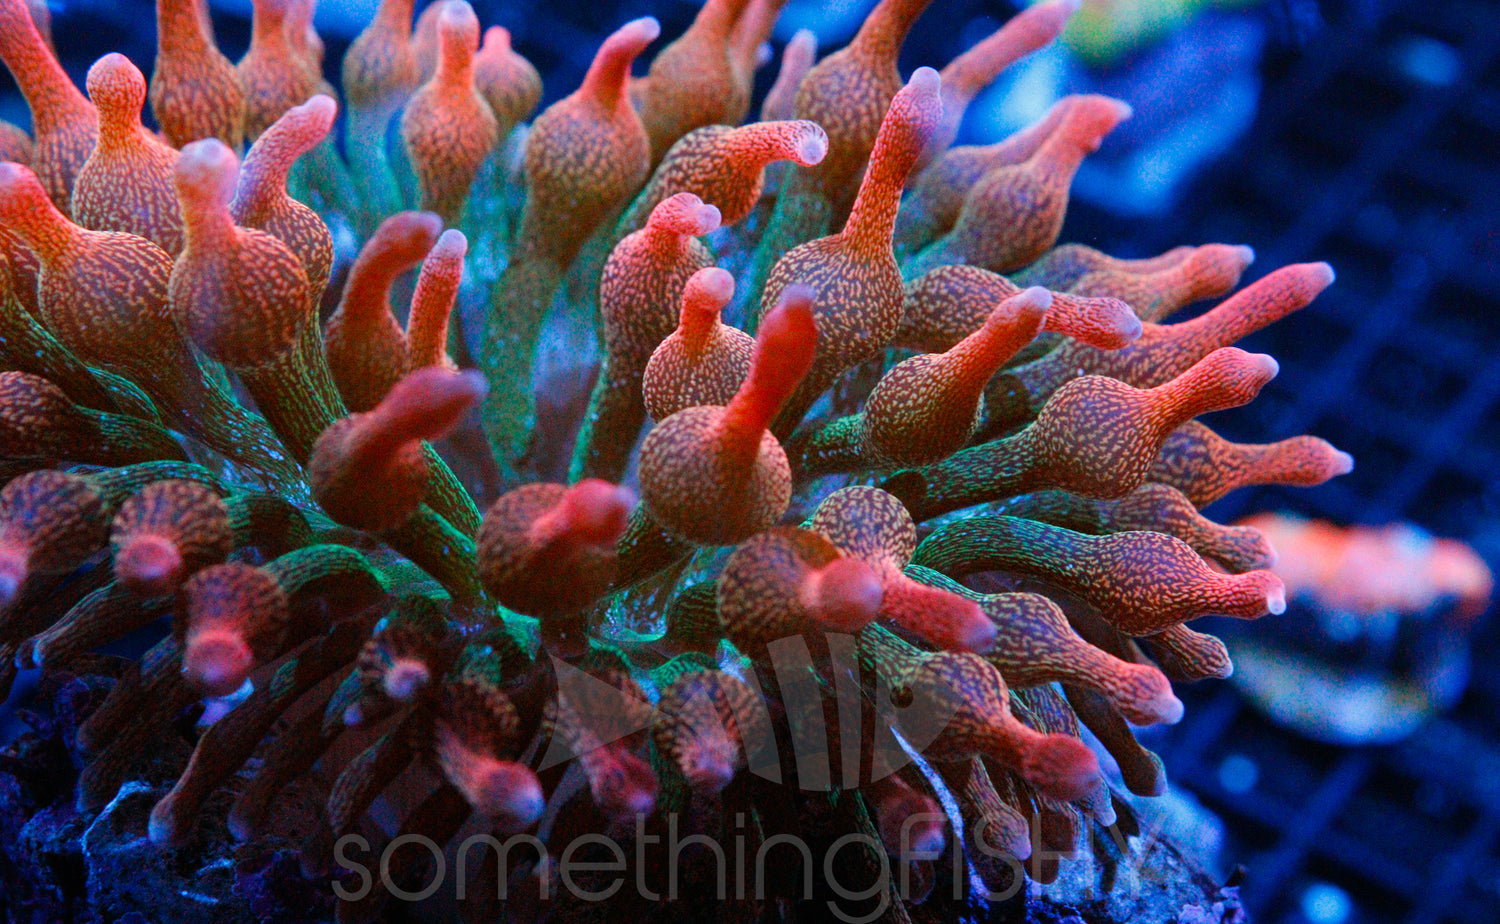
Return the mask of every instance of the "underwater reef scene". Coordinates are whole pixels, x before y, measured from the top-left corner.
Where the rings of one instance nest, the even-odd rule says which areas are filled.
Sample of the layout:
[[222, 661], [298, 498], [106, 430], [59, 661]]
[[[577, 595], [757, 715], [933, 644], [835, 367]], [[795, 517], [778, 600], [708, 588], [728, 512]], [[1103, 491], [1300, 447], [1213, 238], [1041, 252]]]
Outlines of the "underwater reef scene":
[[[150, 78], [119, 53], [99, 58], [79, 89], [57, 63], [45, 5], [0, 0], [0, 54], [32, 109], [32, 132], [0, 123], [0, 696], [27, 676], [26, 731], [0, 753], [0, 825], [42, 873], [9, 879], [12, 920], [943, 920], [994, 912], [1022, 921], [1079, 852], [1114, 853], [1109, 889], [1196, 896], [1192, 920], [1236, 920], [1233, 896], [1179, 863], [1130, 866], [1146, 848], [1130, 799], [1165, 792], [1164, 768], [1131, 729], [1182, 717], [1172, 684], [1230, 675], [1226, 646], [1187, 624], [1207, 614], [1253, 619], [1285, 609], [1271, 545], [1256, 528], [1212, 523], [1198, 509], [1248, 484], [1316, 485], [1352, 469], [1350, 457], [1311, 435], [1256, 445], [1228, 442], [1196, 418], [1252, 401], [1279, 368], [1232, 343], [1310, 303], [1335, 277], [1326, 263], [1285, 266], [1236, 292], [1250, 248], [1209, 242], [1132, 260], [1058, 241], [1075, 170], [1131, 110], [1103, 95], [1066, 96], [1035, 124], [994, 145], [952, 146], [968, 103], [1009, 65], [1056, 38], [1077, 0], [1033, 5], [952, 61], [899, 75], [902, 38], [932, 0], [880, 0], [848, 45], [820, 57], [811, 32], [766, 55], [782, 0], [708, 0], [684, 34], [666, 39], [651, 17], [624, 23], [599, 47], [580, 87], [542, 111], [538, 72], [464, 1], [385, 0], [342, 61], [342, 87], [328, 86], [308, 0], [256, 0], [250, 51], [232, 64], [198, 0], [157, 0], [158, 56]], [[753, 114], [755, 72], [775, 56], [780, 73]], [[1172, 314], [1209, 298], [1216, 307], [1174, 324]]]

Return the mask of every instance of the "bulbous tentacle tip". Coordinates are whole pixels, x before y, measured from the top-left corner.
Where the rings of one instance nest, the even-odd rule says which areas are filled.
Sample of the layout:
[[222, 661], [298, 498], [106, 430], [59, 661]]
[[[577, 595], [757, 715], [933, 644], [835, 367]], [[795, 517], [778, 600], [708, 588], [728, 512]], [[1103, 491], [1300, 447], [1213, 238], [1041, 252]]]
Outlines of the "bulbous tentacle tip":
[[116, 52], [104, 55], [91, 66], [86, 77], [86, 88], [91, 101], [97, 106], [137, 115], [146, 97], [146, 81], [139, 69], [124, 55]]
[[956, 641], [958, 649], [979, 654], [987, 653], [994, 647], [998, 636], [998, 626], [983, 611], [978, 605], [974, 604], [971, 612], [966, 612], [956, 626]]
[[36, 174], [27, 166], [12, 162], [0, 162], [0, 212], [11, 213], [43, 207], [47, 197], [45, 190]]
[[1053, 301], [1053, 293], [1045, 287], [1038, 286], [1028, 288], [1006, 300], [1006, 304], [1010, 305], [1012, 310], [1039, 317], [1044, 316], [1051, 306]]
[[[442, 258], [461, 259], [467, 254], [468, 242], [466, 235], [454, 227], [441, 232], [429, 255], [429, 258]], [[441, 219], [433, 213], [426, 213], [438, 220], [438, 227], [441, 228]]]
[[493, 794], [487, 814], [494, 818], [496, 825], [506, 831], [524, 830], [539, 820], [545, 808], [546, 800], [539, 780], [529, 768], [511, 760], [496, 763], [486, 778], [485, 787]]
[[184, 646], [181, 671], [184, 677], [208, 696], [226, 696], [239, 688], [254, 667], [254, 656], [249, 645], [238, 631], [206, 629], [193, 633]]
[[936, 105], [941, 105], [940, 94], [942, 81], [938, 71], [930, 67], [924, 66], [916, 69], [909, 79], [903, 91], [920, 98], [930, 98]]
[[813, 308], [816, 296], [812, 289], [803, 285], [791, 285], [784, 290], [778, 302], [761, 323], [757, 342], [775, 341], [778, 345], [806, 344], [808, 354], [812, 352], [817, 336], [817, 331]]
[[1160, 724], [1175, 725], [1181, 721], [1185, 713], [1185, 708], [1182, 702], [1169, 688], [1161, 698], [1149, 704], [1151, 710], [1155, 717], [1155, 721]]
[[175, 183], [180, 194], [222, 203], [227, 206], [233, 200], [239, 171], [239, 159], [231, 149], [217, 138], [205, 138], [190, 143], [181, 149], [174, 171]]
[[130, 592], [143, 597], [156, 597], [172, 592], [183, 580], [185, 563], [176, 545], [164, 537], [146, 534], [134, 537], [115, 554], [114, 571], [116, 580]]
[[618, 40], [623, 47], [635, 49], [629, 53], [633, 57], [646, 47], [661, 35], [661, 24], [655, 17], [646, 16], [627, 22], [610, 37]]
[[1071, 801], [1083, 798], [1093, 790], [1101, 778], [1097, 757], [1089, 747], [1077, 738], [1062, 734], [1048, 734], [1026, 752], [1021, 769], [1023, 776], [1047, 794], [1059, 799]]
[[303, 103], [288, 110], [288, 114], [296, 113], [300, 117], [304, 117], [318, 126], [320, 130], [325, 132], [330, 129], [337, 113], [338, 103], [330, 96], [321, 93], [313, 96]]
[[431, 673], [427, 665], [420, 660], [408, 658], [397, 658], [383, 674], [381, 680], [381, 688], [390, 698], [399, 702], [411, 702], [424, 690], [428, 687], [431, 681]]
[[793, 160], [801, 166], [814, 166], [821, 162], [828, 152], [828, 141], [826, 133], [819, 127], [814, 125], [817, 131], [808, 133], [798, 144]]
[[628, 751], [605, 748], [614, 752], [606, 757], [609, 768], [591, 775], [590, 784], [593, 797], [600, 810], [615, 819], [647, 815], [655, 809], [658, 779], [649, 765]]
[[1309, 265], [1315, 274], [1315, 278], [1319, 284], [1319, 290], [1325, 288], [1333, 283], [1336, 279], [1336, 274], [1332, 266], [1325, 262], [1320, 262]]
[[1276, 377], [1279, 373], [1279, 364], [1276, 359], [1268, 354], [1250, 354], [1261, 376], [1268, 382]]
[[735, 290], [735, 282], [732, 274], [722, 268], [708, 267], [695, 273], [689, 279], [684, 288], [683, 303], [685, 309], [718, 312], [732, 300]]
[[438, 24], [439, 30], [460, 38], [467, 32], [473, 31], [476, 45], [480, 30], [479, 20], [472, 6], [465, 0], [446, 0], [439, 15]]
[[647, 223], [654, 228], [672, 233], [696, 237], [711, 233], [721, 225], [721, 213], [716, 206], [703, 202], [700, 197], [692, 193], [684, 192], [675, 194], [660, 202], [653, 210]]
[[511, 33], [506, 27], [495, 25], [486, 29], [483, 36], [483, 45], [488, 48], [492, 46], [496, 49], [509, 49], [511, 45]]
[[444, 435], [455, 426], [467, 410], [481, 401], [488, 392], [488, 384], [482, 373], [473, 369], [454, 371], [437, 366], [431, 366], [413, 371], [400, 381], [380, 404], [398, 413], [403, 406], [419, 410], [423, 419], [421, 426], [422, 438], [437, 439]]
[[624, 532], [636, 500], [634, 493], [628, 489], [599, 479], [583, 479], [568, 489], [552, 511], [533, 522], [533, 534], [538, 541], [546, 541], [566, 535], [579, 544], [605, 545], [615, 543]]
[[1273, 586], [1266, 591], [1266, 611], [1273, 615], [1282, 615], [1286, 609], [1285, 587], [1278, 578]]
[[1248, 245], [1236, 245], [1233, 249], [1243, 267], [1248, 267], [1254, 264], [1256, 256], [1254, 249]]
[[711, 795], [722, 792], [732, 781], [736, 772], [736, 766], [732, 755], [721, 748], [703, 744], [697, 744], [690, 748], [682, 761], [685, 766], [684, 775], [689, 785], [695, 792]]
[[1335, 449], [1331, 451], [1328, 469], [1328, 478], [1351, 474], [1355, 467], [1355, 459], [1350, 453]]
[[826, 628], [843, 632], [858, 632], [875, 619], [883, 599], [883, 583], [877, 573], [866, 563], [851, 557], [837, 559], [808, 574], [801, 589], [802, 605]]

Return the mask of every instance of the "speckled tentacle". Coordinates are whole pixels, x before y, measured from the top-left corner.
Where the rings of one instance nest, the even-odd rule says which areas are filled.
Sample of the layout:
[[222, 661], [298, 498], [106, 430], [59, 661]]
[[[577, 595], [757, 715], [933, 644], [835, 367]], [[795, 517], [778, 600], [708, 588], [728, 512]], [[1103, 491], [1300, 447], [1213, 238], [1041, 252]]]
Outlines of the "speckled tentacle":
[[0, 56], [13, 76], [31, 111], [34, 136], [31, 164], [54, 205], [65, 212], [69, 209], [73, 185], [76, 177], [97, 142], [97, 115], [93, 106], [70, 80], [39, 30], [25, 0], [0, 0]]
[[646, 76], [632, 84], [631, 92], [650, 140], [652, 165], [658, 164], [669, 148], [689, 131], [708, 125], [737, 123], [742, 116], [738, 85], [729, 46], [732, 30], [747, 6], [748, 0], [706, 0], [690, 26], [681, 36], [657, 53]]
[[1234, 668], [1228, 649], [1222, 641], [1215, 636], [1198, 632], [1183, 625], [1178, 625], [1151, 636], [1144, 640], [1163, 671], [1173, 679], [1190, 682], [1209, 678], [1226, 679], [1232, 675]]
[[456, 373], [436, 367], [415, 371], [401, 380], [373, 410], [340, 418], [319, 436], [309, 460], [308, 474], [314, 497], [335, 521], [359, 529], [377, 532], [398, 528], [413, 515], [428, 493], [432, 471], [422, 441], [436, 439], [447, 433], [482, 396], [486, 386], [477, 372]]
[[[995, 169], [1022, 164], [1032, 157], [1068, 114], [1078, 107], [1086, 97], [1068, 96], [1057, 102], [1036, 122], [999, 142], [984, 146], [969, 145], [949, 148], [910, 181], [910, 189], [897, 220], [893, 243], [896, 254], [903, 260], [920, 251], [951, 230], [971, 189], [987, 174]], [[1060, 290], [1066, 286], [1045, 280], [1018, 280], [1022, 285], [1042, 285]], [[1064, 245], [1062, 249], [1079, 245]]]
[[202, 138], [215, 137], [237, 151], [243, 141], [246, 104], [244, 88], [235, 67], [216, 47], [195, 0], [156, 0], [157, 39], [155, 66], [151, 79], [149, 96], [153, 114], [170, 144], [177, 149]]
[[297, 51], [290, 38], [286, 23], [293, 0], [252, 0], [253, 12], [250, 48], [235, 66], [245, 94], [245, 137], [252, 142], [289, 109], [305, 102], [320, 90], [321, 77]]
[[86, 478], [43, 469], [11, 480], [0, 492], [0, 606], [7, 607], [17, 599], [30, 577], [61, 574], [72, 570], [101, 548], [107, 536], [107, 515], [103, 500]]
[[128, 499], [114, 516], [110, 540], [115, 549], [114, 572], [118, 585], [144, 599], [173, 593], [192, 573], [225, 560], [234, 547], [234, 534], [228, 507], [217, 492], [198, 481], [169, 480], [152, 483]]
[[[829, 154], [812, 170], [792, 172], [757, 248], [746, 288], [748, 298], [761, 298], [779, 261], [794, 247], [824, 235], [842, 219], [852, 206], [861, 172], [865, 170], [890, 104], [903, 84], [895, 62], [907, 32], [931, 0], [883, 0], [870, 13], [848, 45], [818, 62], [801, 80], [795, 98], [794, 116], [820, 124], [829, 134]], [[904, 172], [897, 182], [898, 188], [906, 182]]]
[[391, 119], [402, 108], [420, 83], [416, 57], [411, 42], [414, 0], [381, 0], [370, 22], [351, 44], [342, 62], [342, 83], [349, 110], [347, 150], [351, 175], [368, 206], [367, 211], [373, 217], [390, 216], [400, 208], [400, 193], [390, 164], [386, 136]]
[[795, 100], [801, 84], [815, 63], [818, 47], [817, 37], [811, 30], [801, 29], [783, 46], [781, 63], [775, 80], [763, 101], [760, 113], [761, 122], [795, 119]]
[[884, 678], [888, 692], [901, 691], [901, 699], [910, 696], [910, 705], [892, 717], [908, 740], [930, 741], [923, 750], [933, 760], [953, 762], [984, 755], [1007, 766], [1046, 793], [1061, 799], [1077, 799], [1092, 789], [1100, 774], [1096, 758], [1083, 742], [1069, 735], [1039, 733], [1024, 725], [1011, 713], [1009, 690], [996, 668], [976, 654], [956, 652], [924, 653], [878, 627], [869, 627], [860, 634], [861, 657], [869, 659]]
[[1159, 533], [1131, 532], [1095, 537], [1014, 517], [975, 517], [939, 528], [918, 547], [912, 561], [949, 575], [960, 576], [988, 570], [1005, 570], [1038, 577], [1083, 597], [1115, 627], [1140, 636], [1210, 613], [1249, 619], [1285, 610], [1285, 589], [1280, 579], [1265, 569], [1232, 576], [1215, 572], [1184, 542]]
[[[976, 330], [942, 353], [921, 355], [900, 362], [881, 378], [852, 424], [850, 417], [838, 420], [816, 432], [801, 446], [801, 474], [807, 475], [839, 470], [828, 467], [836, 462], [841, 470], [857, 460], [861, 467], [884, 468], [937, 463], [966, 446], [976, 430], [984, 385], [1014, 353], [1032, 340], [1042, 325], [1052, 301], [1051, 293], [1038, 287], [1022, 291], [996, 306], [986, 321]], [[857, 455], [844, 445], [857, 434]]]
[[[5, 256], [0, 252], [0, 361], [7, 370], [26, 373], [48, 380], [64, 392], [74, 403], [93, 410], [114, 413], [134, 413], [139, 409], [125, 401], [105, 378], [105, 374], [86, 365], [54, 338], [39, 321], [15, 297]], [[150, 402], [142, 396], [142, 400], [149, 408]]]
[[853, 485], [830, 494], [804, 525], [831, 540], [839, 549], [869, 565], [880, 577], [883, 592], [878, 616], [935, 647], [948, 650], [987, 651], [996, 639], [996, 627], [973, 601], [944, 589], [913, 581], [903, 571], [916, 545], [916, 528], [908, 513], [894, 497], [877, 488]]
[[635, 499], [628, 492], [600, 480], [586, 479], [570, 487], [554, 484], [531, 484], [504, 494], [486, 513], [477, 541], [479, 575], [487, 590], [505, 607], [544, 621], [561, 620], [575, 616], [608, 590], [616, 578], [617, 546]]
[[[894, 344], [931, 352], [942, 352], [981, 327], [999, 303], [1022, 292], [1023, 287], [998, 274], [977, 267], [959, 264], [939, 267], [906, 284], [901, 325]], [[1126, 302], [1112, 297], [1081, 297], [1055, 291], [1042, 330], [1061, 334], [1102, 350], [1115, 350], [1139, 338], [1143, 327]]]
[[939, 77], [931, 68], [918, 68], [907, 85], [895, 94], [881, 124], [859, 192], [841, 232], [795, 247], [777, 262], [765, 285], [760, 304], [762, 315], [775, 305], [788, 285], [808, 286], [813, 292], [815, 315], [820, 332], [818, 354], [806, 379], [778, 418], [774, 430], [779, 436], [789, 434], [820, 394], [845, 370], [874, 356], [893, 339], [899, 329], [904, 294], [899, 270], [891, 249], [891, 238], [902, 186], [941, 114]]
[[123, 54], [105, 55], [89, 69], [86, 87], [98, 114], [99, 141], [76, 175], [71, 204], [71, 217], [82, 227], [99, 231], [124, 231], [150, 240], [172, 256], [182, 248], [182, 221], [172, 177], [178, 153], [142, 126], [139, 116], [147, 94], [145, 78]]
[[1052, 42], [1061, 32], [1078, 5], [1078, 0], [1050, 0], [1029, 7], [1016, 14], [1000, 28], [961, 53], [941, 70], [944, 112], [939, 128], [923, 153], [919, 168], [929, 163], [949, 148], [956, 137], [968, 105], [1006, 69], [1019, 60]]
[[700, 270], [691, 277], [684, 288], [677, 329], [657, 346], [645, 368], [642, 378], [642, 392], [646, 410], [653, 420], [663, 420], [680, 410], [691, 407], [727, 405], [749, 373], [754, 340], [745, 333], [722, 323], [720, 313], [733, 297], [735, 280], [725, 270], [710, 267]]
[[864, 562], [842, 553], [828, 539], [808, 530], [779, 528], [756, 535], [737, 547], [727, 560], [715, 590], [716, 608], [726, 636], [751, 658], [764, 659], [770, 643], [800, 635], [816, 646], [823, 631], [854, 632], [874, 621], [883, 601], [881, 575]]
[[1142, 321], [1160, 322], [1194, 301], [1225, 295], [1237, 285], [1242, 274], [1254, 260], [1253, 250], [1245, 246], [1210, 244], [1191, 249], [1185, 259], [1170, 265], [1154, 266], [1148, 271], [1138, 271], [1130, 267], [1102, 267], [1089, 271], [1070, 284], [1068, 292], [1084, 296], [1109, 296], [1127, 301]]
[[433, 366], [456, 369], [456, 365], [448, 353], [449, 321], [462, 279], [468, 243], [463, 233], [454, 228], [443, 232], [424, 262], [413, 293], [406, 333], [410, 368], [417, 369]]
[[1200, 509], [1240, 487], [1267, 484], [1310, 487], [1353, 471], [1354, 459], [1320, 438], [1303, 435], [1267, 444], [1243, 444], [1227, 441], [1199, 422], [1189, 421], [1168, 436], [1147, 475], [1148, 480], [1177, 488]]
[[45, 459], [101, 465], [121, 465], [165, 459], [187, 460], [182, 447], [157, 424], [121, 415], [96, 411], [73, 404], [62, 390], [44, 378], [20, 372], [0, 372], [0, 457]]
[[1139, 744], [1123, 718], [1100, 694], [1082, 688], [1064, 685], [1063, 689], [1070, 705], [1082, 723], [1105, 747], [1118, 764], [1127, 788], [1134, 794], [1142, 796], [1156, 796], [1166, 792], [1166, 779], [1164, 767], [1159, 757]]
[[937, 465], [894, 475], [890, 489], [903, 498], [919, 521], [976, 503], [1056, 487], [1099, 499], [1124, 496], [1147, 480], [1163, 481], [1148, 474], [1154, 461], [1171, 432], [1198, 414], [1248, 403], [1276, 373], [1278, 367], [1270, 357], [1228, 348], [1213, 352], [1174, 380], [1153, 389], [1136, 389], [1108, 377], [1088, 376], [1071, 381], [1056, 393], [1033, 424], [1010, 437], [964, 450]]
[[600, 285], [600, 307], [604, 323], [607, 358], [591, 398], [590, 411], [576, 445], [571, 474], [577, 477], [622, 478], [646, 414], [640, 384], [644, 370], [655, 348], [671, 334], [680, 315], [684, 288], [692, 274], [713, 264], [710, 252], [697, 238], [719, 227], [719, 211], [686, 191], [666, 198], [654, 208], [645, 228], [623, 238], [606, 261]]
[[1148, 322], [1139, 338], [1119, 349], [1102, 351], [1078, 342], [1064, 343], [1046, 356], [1008, 371], [1007, 387], [1027, 396], [1031, 411], [1037, 410], [1063, 383], [1081, 375], [1105, 375], [1137, 387], [1152, 388], [1176, 376], [1214, 350], [1229, 345], [1307, 305], [1333, 281], [1333, 273], [1326, 263], [1292, 265], [1275, 271], [1193, 320], [1166, 326]]
[[[629, 201], [646, 177], [650, 159], [649, 139], [625, 89], [631, 63], [660, 32], [659, 24], [649, 17], [628, 23], [610, 36], [600, 48], [579, 90], [539, 114], [528, 137], [524, 165], [528, 185], [517, 244], [512, 250], [511, 261], [493, 289], [488, 340], [479, 352], [481, 366], [491, 383], [528, 382], [541, 324], [564, 272], [594, 229]], [[534, 396], [525, 385], [492, 389], [484, 410], [485, 429], [503, 472], [513, 469], [534, 423]]]
[[809, 371], [820, 337], [814, 322], [810, 292], [794, 285], [783, 292], [782, 301], [763, 323], [752, 357], [749, 375], [726, 407], [688, 408], [657, 424], [642, 445], [639, 466], [642, 502], [651, 515], [679, 537], [702, 544], [733, 544], [773, 525], [787, 508], [791, 493], [791, 471], [785, 452], [767, 427]]
[[188, 764], [170, 791], [154, 805], [148, 823], [148, 835], [153, 843], [165, 845], [180, 843], [189, 835], [205, 800], [246, 761], [276, 720], [319, 682], [349, 662], [373, 620], [372, 616], [339, 624], [278, 668], [268, 681], [216, 723], [198, 740]]
[[439, 63], [431, 79], [421, 86], [406, 105], [401, 121], [401, 132], [407, 155], [416, 171], [421, 190], [423, 208], [440, 214], [448, 225], [457, 224], [478, 169], [501, 139], [497, 118], [475, 85], [475, 54], [479, 48], [480, 30], [477, 16], [465, 0], [446, 0], [438, 21]]
[[500, 26], [492, 26], [485, 30], [481, 46], [475, 58], [474, 84], [489, 105], [498, 122], [498, 137], [502, 142], [514, 128], [532, 115], [542, 96], [543, 83], [535, 67], [525, 58], [512, 49], [510, 31]]
[[155, 621], [169, 611], [171, 601], [166, 598], [144, 601], [137, 595], [114, 583], [90, 593], [71, 608], [64, 617], [30, 639], [29, 646], [23, 646], [17, 656], [24, 667], [53, 669], [65, 668], [98, 647], [118, 639]]
[[992, 169], [970, 189], [950, 231], [920, 253], [908, 268], [913, 276], [943, 264], [970, 263], [999, 273], [1018, 269], [1034, 261], [1056, 242], [1065, 212], [1072, 178], [1085, 156], [1097, 149], [1104, 136], [1131, 113], [1129, 105], [1106, 97], [1086, 97], [1079, 104], [1067, 110], [1054, 131], [1024, 163]]
[[1008, 856], [1020, 861], [1029, 858], [1032, 850], [1030, 826], [1026, 818], [1001, 795], [979, 757], [951, 763], [938, 762], [933, 765], [956, 800], [964, 826], [964, 837], [967, 850], [990, 894], [998, 894], [1014, 884], [1018, 870], [1005, 861]]
[[1174, 723], [1182, 717], [1183, 707], [1160, 670], [1119, 658], [1090, 644], [1073, 629], [1061, 609], [1047, 597], [1030, 593], [980, 594], [925, 566], [911, 566], [907, 572], [913, 579], [974, 600], [999, 629], [992, 648], [984, 654], [1013, 688], [1027, 688], [1055, 682], [1071, 683], [1101, 692], [1135, 724]]
[[390, 289], [396, 278], [417, 266], [433, 247], [443, 226], [439, 216], [425, 212], [399, 212], [385, 219], [361, 249], [349, 271], [342, 298], [326, 326], [324, 342], [327, 361], [347, 408], [358, 413], [372, 409], [408, 370], [408, 340], [393, 315]]

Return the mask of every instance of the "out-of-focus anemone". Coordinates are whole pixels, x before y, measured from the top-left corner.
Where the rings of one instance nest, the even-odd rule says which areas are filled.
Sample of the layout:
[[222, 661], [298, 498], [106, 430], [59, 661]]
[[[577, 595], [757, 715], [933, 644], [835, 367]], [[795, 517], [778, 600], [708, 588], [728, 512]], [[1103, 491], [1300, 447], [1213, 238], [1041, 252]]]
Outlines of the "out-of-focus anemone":
[[[1230, 673], [1224, 646], [1185, 625], [1209, 613], [1252, 619], [1285, 605], [1270, 546], [1254, 528], [1215, 525], [1197, 509], [1248, 483], [1315, 484], [1351, 470], [1350, 457], [1309, 436], [1258, 447], [1228, 443], [1194, 418], [1253, 400], [1278, 367], [1232, 342], [1308, 304], [1334, 277], [1324, 263], [1282, 268], [1233, 295], [1250, 249], [1209, 243], [1132, 261], [1057, 242], [1074, 170], [1131, 110], [1104, 96], [1067, 97], [1036, 124], [991, 147], [951, 147], [966, 103], [1007, 65], [1055, 38], [1075, 3], [1035, 5], [942, 69], [895, 70], [902, 39], [929, 0], [881, 0], [849, 45], [815, 62], [813, 36], [793, 39], [760, 121], [742, 125], [778, 0], [708, 0], [689, 31], [658, 49], [654, 19], [627, 22], [602, 44], [580, 88], [541, 112], [537, 72], [461, 0], [435, 3], [413, 29], [411, 0], [386, 0], [344, 58], [344, 154], [329, 139], [337, 115], [305, 4], [257, 0], [252, 47], [236, 68], [224, 59], [193, 2], [158, 0], [160, 51], [150, 83], [119, 54], [94, 64], [85, 95], [67, 79], [23, 0], [0, 0], [0, 53], [32, 107], [34, 134], [0, 132], [0, 329], [0, 693], [22, 667], [103, 671], [112, 688], [79, 730], [78, 808], [98, 812], [194, 702], [229, 695], [149, 817], [151, 841], [181, 845], [218, 810], [235, 839], [257, 838], [280, 792], [297, 779], [331, 780], [303, 861], [315, 873], [392, 787], [422, 792], [385, 830], [448, 841], [461, 831], [634, 838], [642, 830], [827, 845], [866, 834], [840, 873], [851, 890], [909, 845], [966, 855], [991, 890], [1017, 884], [1005, 861], [1074, 848], [1088, 824], [1127, 823], [1081, 730], [1109, 751], [1133, 794], [1159, 795], [1164, 774], [1127, 725], [1177, 721], [1183, 711], [1169, 684]], [[601, 368], [576, 438], [538, 356], [553, 312], [599, 322]], [[791, 913], [801, 893], [789, 875], [767, 895], [727, 900], [737, 921]], [[171, 626], [134, 662], [90, 653], [162, 618]], [[679, 895], [712, 900], [714, 882], [695, 860]], [[378, 918], [380, 882], [340, 918]], [[507, 877], [547, 877], [549, 867], [512, 855]], [[1166, 320], [1189, 302], [1224, 299], [1185, 323]], [[663, 848], [642, 843], [641, 861], [655, 882]], [[1058, 875], [1055, 852], [1026, 870], [1041, 881]], [[164, 135], [140, 126], [147, 99]], [[406, 853], [384, 883], [412, 873]], [[421, 265], [412, 297], [398, 281]], [[925, 758], [901, 760], [898, 737]]]

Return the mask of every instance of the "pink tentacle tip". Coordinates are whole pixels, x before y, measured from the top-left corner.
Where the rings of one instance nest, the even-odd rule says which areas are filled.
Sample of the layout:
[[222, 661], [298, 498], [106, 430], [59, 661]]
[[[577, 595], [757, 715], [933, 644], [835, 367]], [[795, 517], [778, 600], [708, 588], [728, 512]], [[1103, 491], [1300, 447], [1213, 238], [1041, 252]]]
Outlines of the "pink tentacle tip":
[[417, 694], [428, 686], [431, 680], [431, 673], [427, 665], [418, 659], [398, 658], [383, 672], [381, 685], [385, 693], [393, 699], [400, 702], [408, 702], [413, 700]]
[[1355, 459], [1350, 453], [1335, 449], [1330, 454], [1330, 461], [1328, 467], [1329, 477], [1335, 477], [1351, 473], [1355, 467]]
[[444, 5], [440, 14], [438, 24], [440, 29], [456, 38], [462, 38], [467, 32], [472, 32], [476, 45], [479, 34], [479, 20], [472, 6], [465, 0], [449, 0]]
[[312, 124], [325, 134], [330, 130], [337, 114], [338, 104], [333, 98], [325, 94], [317, 94], [298, 106], [292, 108], [289, 112], [307, 116]]
[[735, 282], [732, 274], [722, 268], [710, 267], [699, 271], [689, 278], [684, 290], [683, 301], [683, 311], [709, 312], [716, 314], [732, 300], [735, 290]]
[[233, 200], [239, 169], [239, 159], [231, 149], [217, 138], [204, 138], [182, 147], [175, 169], [174, 175], [179, 191], [191, 194], [196, 197], [228, 205]]
[[533, 537], [541, 543], [566, 536], [577, 545], [613, 545], [625, 531], [630, 511], [635, 506], [636, 498], [630, 490], [599, 479], [585, 479], [569, 488], [552, 510], [537, 519], [532, 526]]
[[1023, 775], [1047, 793], [1057, 798], [1072, 800], [1082, 798], [1092, 791], [1101, 776], [1097, 756], [1079, 739], [1064, 734], [1045, 735], [1042, 741], [1030, 749], [1023, 759]]
[[809, 135], [799, 143], [794, 161], [801, 166], [813, 166], [819, 164], [826, 156], [828, 149], [828, 141], [826, 135]]
[[847, 632], [857, 632], [876, 618], [883, 599], [883, 583], [877, 573], [868, 565], [854, 558], [839, 558], [816, 570], [809, 572], [804, 579], [801, 590], [801, 604], [826, 628]]
[[1266, 593], [1266, 610], [1273, 615], [1282, 615], [1286, 609], [1285, 587], [1278, 577]]
[[171, 591], [180, 581], [184, 562], [175, 544], [162, 537], [143, 534], [134, 538], [116, 553], [114, 567], [117, 579], [128, 589], [144, 596], [157, 596]]
[[210, 696], [224, 696], [237, 690], [254, 666], [254, 657], [247, 642], [236, 630], [206, 629], [191, 634], [186, 643], [182, 657], [182, 674]]
[[1013, 311], [1019, 314], [1032, 315], [1042, 318], [1051, 307], [1053, 300], [1053, 293], [1045, 287], [1033, 286], [1008, 298], [1003, 304]]
[[656, 206], [648, 220], [652, 226], [672, 233], [697, 237], [710, 233], [720, 227], [721, 215], [717, 207], [703, 202], [701, 198], [692, 193], [682, 192], [669, 197]]
[[467, 252], [468, 242], [466, 235], [458, 229], [447, 229], [442, 232], [428, 254], [428, 259], [448, 259], [461, 260]]
[[927, 104], [941, 107], [941, 90], [942, 82], [938, 71], [930, 67], [924, 66], [916, 69], [911, 76], [902, 92], [914, 97]]

